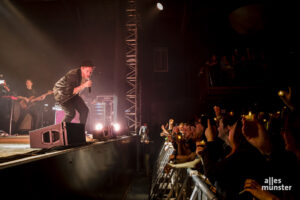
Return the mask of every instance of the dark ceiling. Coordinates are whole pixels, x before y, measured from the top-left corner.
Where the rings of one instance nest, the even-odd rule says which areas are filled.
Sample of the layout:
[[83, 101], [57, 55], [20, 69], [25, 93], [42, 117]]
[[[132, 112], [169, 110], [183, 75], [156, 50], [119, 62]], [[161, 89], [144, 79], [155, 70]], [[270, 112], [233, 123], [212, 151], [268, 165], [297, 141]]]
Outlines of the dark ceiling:
[[[84, 59], [92, 59], [98, 67], [96, 73], [101, 79], [101, 87], [98, 91], [109, 91], [112, 84], [111, 80], [115, 78], [112, 70], [116, 65], [116, 40], [123, 37], [122, 33], [116, 30], [124, 30], [124, 10], [125, 0], [12, 0], [10, 1], [1, 1], [0, 6], [1, 43], [0, 48], [1, 70], [11, 82], [19, 82], [23, 83], [24, 79], [29, 77], [38, 82], [40, 87], [50, 89], [55, 81], [69, 69], [77, 65]], [[141, 43], [149, 41], [158, 46], [169, 44], [173, 47], [178, 43], [177, 48], [183, 48], [185, 53], [190, 55], [190, 62], [203, 62], [211, 52], [224, 52], [239, 47], [265, 48], [273, 50], [270, 52], [279, 54], [283, 53], [290, 54], [297, 51], [299, 30], [294, 26], [299, 18], [297, 8], [292, 1], [276, 2], [268, 0], [264, 1], [241, 1], [237, 0], [225, 1], [212, 0], [207, 2], [196, 0], [184, 0], [180, 1], [168, 0], [162, 1], [165, 6], [165, 10], [153, 16], [151, 10], [155, 5], [153, 0], [138, 0], [139, 38]], [[139, 52], [140, 55], [148, 52]]]
[[66, 1], [60, 0], [54, 1], [18, 0], [16, 1], [4, 1], [0, 3], [0, 11], [1, 19], [0, 23], [1, 29], [0, 35], [2, 41], [0, 47], [1, 71], [10, 82], [10, 84], [18, 89], [24, 82], [24, 79], [31, 78], [36, 83], [35, 87], [51, 89], [54, 83], [65, 73], [70, 69], [79, 66], [82, 60], [89, 59], [93, 61], [97, 67], [93, 77], [101, 80], [101, 87], [98, 89], [103, 92], [112, 91], [112, 85], [114, 62], [116, 17], [117, 1]]

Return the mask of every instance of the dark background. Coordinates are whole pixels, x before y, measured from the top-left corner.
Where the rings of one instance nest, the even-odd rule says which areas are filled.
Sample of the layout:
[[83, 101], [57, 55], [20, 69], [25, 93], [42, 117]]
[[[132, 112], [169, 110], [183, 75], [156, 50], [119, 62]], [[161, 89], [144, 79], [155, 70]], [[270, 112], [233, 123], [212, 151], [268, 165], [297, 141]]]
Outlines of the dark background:
[[[170, 116], [177, 121], [189, 120], [196, 114], [203, 112], [212, 111], [212, 105], [218, 102], [234, 105], [238, 108], [249, 109], [254, 106], [272, 111], [278, 109], [282, 106], [277, 95], [278, 89], [285, 89], [290, 85], [297, 85], [297, 75], [296, 71], [299, 66], [299, 43], [297, 26], [299, 17], [294, 1], [275, 2], [271, 1], [211, 1], [204, 3], [202, 1], [190, 0], [175, 1], [169, 0], [162, 1], [165, 9], [159, 12], [155, 7], [155, 1], [145, 0], [138, 0], [138, 62], [141, 99], [142, 117], [141, 121], [156, 125], [166, 122]], [[125, 0], [13, 0], [0, 2], [0, 72], [15, 91], [20, 91], [24, 85], [26, 77], [32, 79], [37, 90], [42, 94], [52, 88], [54, 83], [70, 69], [78, 66], [82, 60], [91, 59], [97, 67], [93, 76], [94, 83], [91, 96], [107, 94], [114, 94], [118, 96], [119, 101], [119, 119], [123, 119], [123, 113], [126, 106], [125, 97], [126, 85], [125, 78], [126, 68], [124, 59], [125, 47]], [[253, 54], [265, 54], [265, 61], [268, 65], [267, 72], [264, 76], [250, 77], [252, 81], [247, 85], [238, 85], [222, 87], [209, 87], [204, 79], [198, 76], [199, 70], [212, 53], [230, 56], [236, 48], [241, 53], [245, 53], [246, 48], [250, 49]], [[161, 47], [168, 49], [168, 72], [154, 72], [154, 49]]]
[[114, 53], [115, 48], [116, 8], [116, 1], [50, 1], [23, 0], [19, 1], [4, 1], [1, 6], [1, 71], [7, 78], [12, 86], [18, 87], [23, 84], [26, 78], [32, 78], [37, 89], [52, 89], [55, 82], [71, 68], [78, 67], [83, 60], [89, 59], [93, 61], [97, 68], [94, 74], [95, 81], [101, 81], [94, 84], [101, 93], [113, 91], [113, 69], [115, 64]]

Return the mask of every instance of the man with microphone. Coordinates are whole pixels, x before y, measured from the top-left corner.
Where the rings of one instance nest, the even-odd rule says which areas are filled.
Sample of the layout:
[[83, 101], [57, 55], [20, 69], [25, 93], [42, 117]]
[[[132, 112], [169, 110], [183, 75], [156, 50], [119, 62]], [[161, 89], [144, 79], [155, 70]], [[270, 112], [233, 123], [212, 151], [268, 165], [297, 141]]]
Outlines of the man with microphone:
[[91, 61], [88, 60], [81, 63], [80, 68], [73, 69], [69, 71], [61, 78], [55, 83], [53, 90], [55, 101], [61, 106], [65, 113], [64, 122], [71, 122], [74, 117], [75, 117], [76, 111], [79, 113], [80, 124], [86, 124], [87, 119], [89, 110], [83, 99], [78, 94], [86, 88], [91, 92], [92, 81], [90, 79], [93, 71], [95, 67]]

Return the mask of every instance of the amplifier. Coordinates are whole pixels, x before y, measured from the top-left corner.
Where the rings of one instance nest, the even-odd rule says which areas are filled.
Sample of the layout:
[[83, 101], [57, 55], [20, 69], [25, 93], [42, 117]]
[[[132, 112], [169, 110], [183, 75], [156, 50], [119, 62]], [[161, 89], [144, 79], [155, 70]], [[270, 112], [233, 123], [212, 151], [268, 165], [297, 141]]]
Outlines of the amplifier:
[[59, 146], [75, 146], [79, 145], [86, 144], [85, 129], [85, 125], [83, 124], [73, 123], [63, 122], [58, 124], [52, 125], [31, 131], [29, 131], [30, 139], [30, 147], [33, 148], [44, 148], [46, 149]]

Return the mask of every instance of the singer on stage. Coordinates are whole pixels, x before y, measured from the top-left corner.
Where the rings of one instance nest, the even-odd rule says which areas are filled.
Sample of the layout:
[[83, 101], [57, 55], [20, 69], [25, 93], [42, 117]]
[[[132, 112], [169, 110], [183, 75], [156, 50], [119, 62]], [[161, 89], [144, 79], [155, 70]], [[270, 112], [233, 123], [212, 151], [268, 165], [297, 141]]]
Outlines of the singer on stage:
[[68, 72], [61, 78], [56, 82], [53, 89], [55, 101], [60, 104], [65, 113], [64, 122], [71, 122], [75, 115], [77, 110], [81, 118], [79, 123], [86, 124], [87, 119], [89, 110], [87, 106], [83, 100], [78, 94], [86, 88], [87, 88], [91, 91], [92, 82], [90, 79], [93, 71], [95, 67], [91, 61], [84, 61], [79, 68], [73, 69]]

